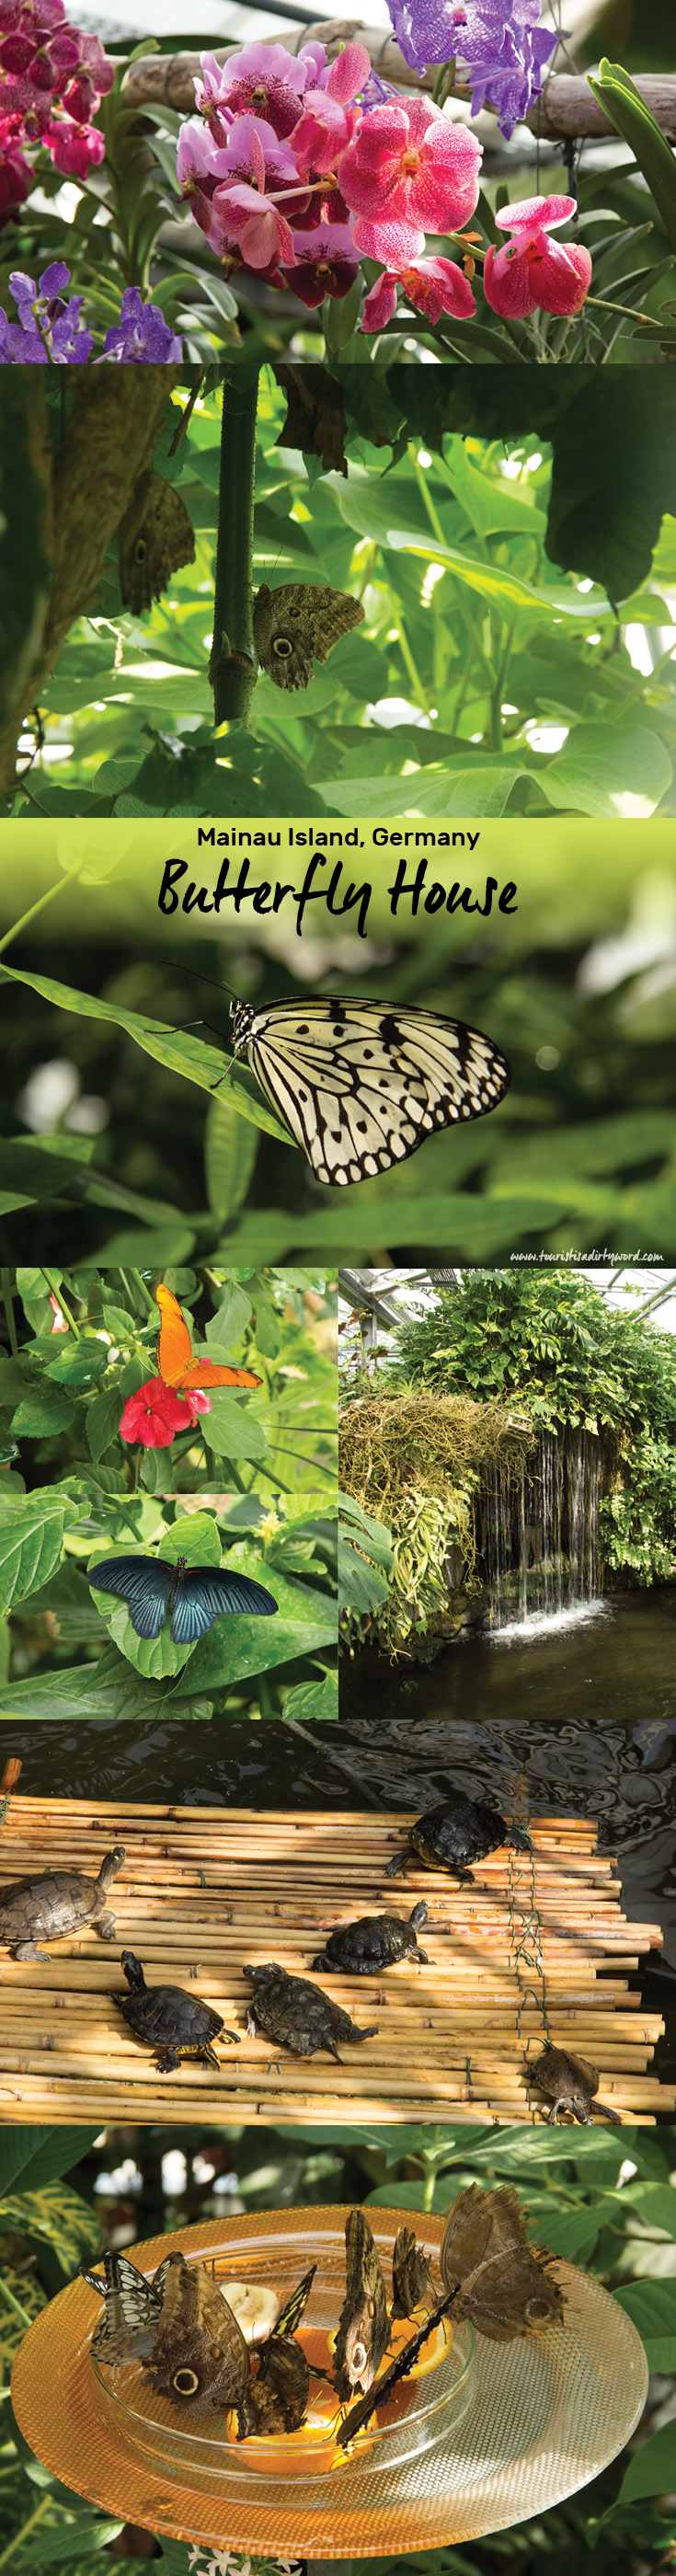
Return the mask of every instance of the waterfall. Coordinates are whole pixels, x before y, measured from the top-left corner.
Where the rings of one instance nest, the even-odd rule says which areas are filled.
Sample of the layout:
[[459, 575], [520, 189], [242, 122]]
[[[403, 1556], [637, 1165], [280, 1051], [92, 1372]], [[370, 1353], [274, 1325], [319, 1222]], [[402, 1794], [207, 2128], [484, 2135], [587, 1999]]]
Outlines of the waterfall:
[[589, 1432], [566, 1430], [560, 1438], [549, 1432], [542, 1434], [537, 1452], [518, 1464], [500, 1460], [491, 1471], [482, 1516], [482, 1550], [486, 1584], [491, 1596], [490, 1627], [499, 1632], [579, 1615], [598, 1601], [599, 1567], [599, 1512], [601, 1488], [600, 1442]]

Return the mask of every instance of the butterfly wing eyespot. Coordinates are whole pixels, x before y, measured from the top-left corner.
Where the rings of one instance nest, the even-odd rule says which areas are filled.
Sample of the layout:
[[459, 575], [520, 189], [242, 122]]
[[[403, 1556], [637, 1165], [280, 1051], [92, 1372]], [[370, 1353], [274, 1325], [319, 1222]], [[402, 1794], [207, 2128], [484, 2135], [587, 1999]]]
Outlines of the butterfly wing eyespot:
[[195, 559], [194, 530], [185, 504], [177, 490], [158, 473], [151, 470], [140, 475], [119, 526], [118, 541], [121, 603], [136, 613], [149, 608], [153, 600], [162, 596], [174, 571]]
[[323, 663], [335, 643], [364, 619], [364, 606], [351, 595], [323, 585], [303, 584], [284, 584], [272, 592], [268, 584], [262, 584], [253, 602], [253, 628], [256, 651], [260, 667], [277, 685], [291, 690], [308, 685], [313, 675], [313, 660]]
[[305, 1154], [316, 1181], [340, 1187], [375, 1177], [412, 1155], [434, 1132], [490, 1113], [504, 1099], [511, 1079], [508, 1061], [484, 1033], [436, 1013], [361, 999], [336, 1001], [329, 997], [303, 1002], [284, 999], [261, 1008], [236, 1003], [232, 1011], [234, 1056], [245, 1052], [264, 1095]]

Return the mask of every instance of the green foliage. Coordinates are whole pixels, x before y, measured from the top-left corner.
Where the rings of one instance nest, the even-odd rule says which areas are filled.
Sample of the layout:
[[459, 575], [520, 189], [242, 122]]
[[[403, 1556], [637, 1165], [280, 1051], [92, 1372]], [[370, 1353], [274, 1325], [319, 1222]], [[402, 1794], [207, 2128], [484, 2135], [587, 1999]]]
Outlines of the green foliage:
[[391, 1533], [380, 1520], [365, 1512], [358, 1500], [346, 1492], [339, 1494], [338, 1572], [341, 1615], [341, 1630], [351, 1648], [367, 1640], [375, 1616], [384, 1610], [389, 1598], [389, 1577], [395, 1567]]
[[553, 1268], [464, 1273], [462, 1297], [439, 1288], [435, 1305], [401, 1327], [395, 1363], [379, 1374], [384, 1389], [420, 1385], [440, 1393], [463, 1389], [475, 1395], [517, 1398], [538, 1430], [585, 1429], [604, 1440], [610, 1486], [601, 1499], [600, 1516], [604, 1558], [610, 1574], [632, 1574], [641, 1584], [668, 1579], [673, 1564], [676, 1493], [676, 1361], [672, 1339], [637, 1313], [614, 1310], [594, 1286], [567, 1270]]
[[[657, 383], [648, 414], [630, 383], [620, 411], [605, 382], [581, 385], [574, 369], [550, 388], [519, 367], [496, 371], [419, 370], [438, 379], [431, 391], [397, 363], [376, 373], [348, 365], [330, 397], [345, 415], [347, 475], [324, 469], [293, 418], [285, 433], [285, 394], [266, 370], [259, 399], [254, 546], [257, 579], [321, 579], [357, 593], [366, 609], [364, 627], [335, 647], [297, 706], [259, 674], [249, 730], [235, 722], [215, 738], [207, 663], [219, 485], [220, 399], [205, 395], [171, 473], [196, 529], [196, 557], [142, 622], [121, 613], [118, 570], [112, 561], [97, 611], [73, 624], [42, 697], [47, 752], [58, 751], [58, 769], [34, 759], [18, 792], [16, 811], [65, 817], [72, 809], [125, 819], [193, 814], [213, 818], [418, 814], [423, 817], [620, 813], [627, 797], [633, 811], [673, 810], [674, 674], [668, 645], [652, 674], [638, 672], [618, 636], [611, 601], [621, 600], [623, 622], [650, 629], [670, 621], [658, 587], [645, 588], [663, 513], [676, 507], [670, 384]], [[372, 711], [394, 697], [407, 710], [397, 725], [383, 724]], [[168, 440], [162, 431], [156, 461], [166, 473]], [[559, 725], [565, 738], [553, 744], [546, 729]], [[572, 572], [594, 583], [582, 594]]]

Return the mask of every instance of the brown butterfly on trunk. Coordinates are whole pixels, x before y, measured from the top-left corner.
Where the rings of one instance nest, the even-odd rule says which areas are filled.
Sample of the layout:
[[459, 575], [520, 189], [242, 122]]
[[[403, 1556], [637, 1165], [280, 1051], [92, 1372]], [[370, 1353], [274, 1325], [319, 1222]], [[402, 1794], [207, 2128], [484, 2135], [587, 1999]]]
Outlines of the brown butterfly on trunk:
[[156, 472], [151, 470], [138, 477], [130, 503], [120, 523], [118, 534], [120, 585], [122, 604], [138, 614], [151, 606], [152, 600], [161, 597], [175, 570], [195, 560], [195, 542], [193, 526], [186, 506], [178, 491]]
[[364, 606], [350, 594], [323, 585], [283, 584], [272, 592], [267, 583], [260, 586], [253, 603], [253, 627], [255, 648], [261, 668], [277, 686], [290, 690], [307, 687], [313, 675], [313, 660], [323, 664], [335, 643], [364, 620]]

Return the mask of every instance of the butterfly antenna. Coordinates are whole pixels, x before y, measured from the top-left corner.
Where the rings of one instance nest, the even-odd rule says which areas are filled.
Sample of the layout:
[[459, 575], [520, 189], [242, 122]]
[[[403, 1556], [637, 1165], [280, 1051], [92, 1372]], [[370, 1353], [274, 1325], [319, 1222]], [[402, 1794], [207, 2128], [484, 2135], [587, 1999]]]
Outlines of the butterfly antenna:
[[235, 1001], [242, 999], [224, 979], [219, 983], [212, 979], [205, 976], [201, 971], [189, 969], [183, 962], [172, 958], [172, 966], [176, 967], [177, 971], [185, 973], [190, 976], [192, 980], [198, 980], [206, 983], [213, 989], [220, 993], [224, 988]]

